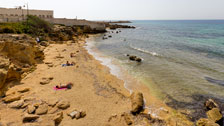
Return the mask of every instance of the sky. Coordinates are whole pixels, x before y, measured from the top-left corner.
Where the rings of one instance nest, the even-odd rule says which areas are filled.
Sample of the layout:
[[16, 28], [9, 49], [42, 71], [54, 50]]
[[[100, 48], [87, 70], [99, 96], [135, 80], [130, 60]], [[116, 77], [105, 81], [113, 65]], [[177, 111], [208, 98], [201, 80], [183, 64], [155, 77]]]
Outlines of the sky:
[[96, 20], [170, 20], [203, 19], [224, 19], [224, 0], [0, 0], [0, 7], [14, 8], [16, 6], [20, 6], [28, 3], [30, 9], [35, 9], [54, 10], [54, 17], [61, 18], [76, 18], [76, 15], [79, 19]]

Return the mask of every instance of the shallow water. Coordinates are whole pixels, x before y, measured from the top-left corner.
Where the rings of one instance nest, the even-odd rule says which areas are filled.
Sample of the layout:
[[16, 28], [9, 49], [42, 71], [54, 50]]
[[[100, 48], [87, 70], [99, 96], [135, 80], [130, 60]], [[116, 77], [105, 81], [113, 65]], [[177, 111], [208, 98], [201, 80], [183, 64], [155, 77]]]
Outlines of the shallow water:
[[[191, 111], [191, 115], [197, 117], [204, 112], [200, 109], [203, 107], [203, 102], [208, 98], [213, 98], [217, 100], [221, 103], [224, 103], [224, 93], [223, 91], [224, 87], [223, 83], [224, 77], [224, 21], [220, 20], [196, 21], [133, 21], [133, 23], [127, 25], [133, 25], [137, 27], [136, 29], [121, 29], [121, 33], [106, 33], [112, 35], [113, 37], [103, 41], [101, 36], [96, 37], [94, 47], [107, 57], [119, 62], [122, 67], [126, 69], [129, 73], [138, 78], [145, 84], [156, 89], [156, 91], [155, 96], [165, 101], [167, 105], [177, 109], [186, 109]], [[130, 62], [125, 54], [135, 55], [144, 59], [142, 63]], [[149, 80], [153, 80], [154, 83], [149, 83]]]

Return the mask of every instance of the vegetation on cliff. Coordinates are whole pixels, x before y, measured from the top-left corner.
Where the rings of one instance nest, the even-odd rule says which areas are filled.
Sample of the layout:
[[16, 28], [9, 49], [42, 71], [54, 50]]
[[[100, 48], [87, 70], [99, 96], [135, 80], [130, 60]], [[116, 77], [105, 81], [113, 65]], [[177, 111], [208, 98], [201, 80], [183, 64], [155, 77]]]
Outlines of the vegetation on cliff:
[[34, 35], [42, 35], [50, 33], [52, 31], [52, 27], [54, 27], [49, 23], [35, 16], [33, 16], [29, 15], [26, 21], [22, 22], [8, 23], [0, 23], [0, 33], [14, 33], [19, 34], [24, 33]]

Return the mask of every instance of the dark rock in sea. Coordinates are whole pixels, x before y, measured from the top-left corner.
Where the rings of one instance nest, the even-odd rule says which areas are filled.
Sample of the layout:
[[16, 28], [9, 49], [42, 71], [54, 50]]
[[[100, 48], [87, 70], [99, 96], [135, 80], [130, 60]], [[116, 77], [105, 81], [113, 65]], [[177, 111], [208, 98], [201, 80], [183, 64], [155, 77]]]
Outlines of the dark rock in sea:
[[143, 98], [143, 94], [139, 92], [133, 92], [130, 97], [131, 101], [132, 105], [131, 103], [132, 108], [131, 112], [135, 115], [141, 113], [139, 112], [143, 111], [144, 102]]
[[214, 108], [219, 108], [218, 104], [212, 99], [208, 99], [204, 104], [204, 105], [207, 111], [208, 110], [212, 110]]
[[129, 57], [130, 55], [129, 54], [125, 55]]
[[111, 38], [113, 36], [110, 35], [107, 37]]
[[136, 58], [137, 63], [138, 62], [141, 62], [143, 60], [140, 58]]
[[135, 61], [137, 57], [138, 56], [130, 56], [129, 59], [133, 61]]
[[116, 31], [117, 34], [120, 32]]

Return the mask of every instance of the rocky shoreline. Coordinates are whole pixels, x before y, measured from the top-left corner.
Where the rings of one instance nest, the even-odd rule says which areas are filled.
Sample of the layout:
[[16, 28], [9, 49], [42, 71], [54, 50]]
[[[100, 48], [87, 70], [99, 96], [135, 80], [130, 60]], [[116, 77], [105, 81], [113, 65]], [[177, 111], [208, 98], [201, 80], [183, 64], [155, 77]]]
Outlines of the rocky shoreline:
[[[159, 117], [151, 115], [145, 105], [144, 100], [147, 96], [137, 90], [130, 94], [123, 86], [123, 81], [110, 74], [109, 69], [91, 56], [83, 46], [85, 46], [85, 40], [89, 35], [85, 33], [94, 33], [84, 28], [81, 30], [76, 28], [56, 25], [53, 32], [51, 34], [51, 38], [43, 38], [46, 39], [38, 43], [34, 37], [24, 34], [0, 34], [0, 91], [1, 96], [0, 103], [0, 125], [7, 126], [56, 126], [88, 125], [95, 126], [103, 125], [104, 126], [123, 126], [127, 125], [154, 126], [168, 126], [177, 125], [184, 126], [193, 125], [193, 123], [186, 119], [183, 115], [173, 114], [172, 109], [163, 110], [163, 116]], [[211, 124], [215, 126], [220, 124], [220, 111], [216, 102], [210, 100], [207, 104], [208, 108], [208, 119], [202, 119], [197, 122], [197, 126], [204, 126]], [[58, 89], [56, 87], [67, 83], [72, 83], [73, 87]], [[133, 56], [129, 56], [130, 60], [142, 62], [139, 57]], [[122, 26], [117, 25], [111, 27], [120, 28]], [[214, 114], [219, 116], [213, 116]]]

